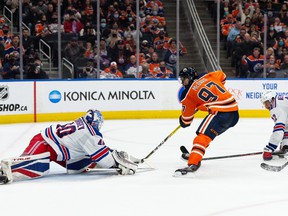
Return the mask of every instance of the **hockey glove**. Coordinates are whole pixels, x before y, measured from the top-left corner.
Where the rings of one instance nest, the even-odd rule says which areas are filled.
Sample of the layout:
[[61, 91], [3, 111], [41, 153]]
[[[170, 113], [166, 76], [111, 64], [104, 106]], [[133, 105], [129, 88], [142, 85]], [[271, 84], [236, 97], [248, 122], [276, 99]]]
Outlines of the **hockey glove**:
[[112, 153], [112, 157], [113, 157], [116, 163], [117, 168], [119, 168], [120, 169], [118, 173], [122, 175], [133, 174], [136, 172], [138, 165], [135, 163], [129, 160], [129, 157], [127, 153], [122, 151], [118, 152], [119, 151], [115, 150]]
[[266, 151], [264, 151], [263, 154], [263, 160], [267, 161], [271, 160], [273, 156], [272, 157], [272, 152]]
[[180, 126], [183, 128], [185, 128], [191, 125], [189, 124], [185, 124], [182, 119], [182, 116], [180, 116], [179, 119]]

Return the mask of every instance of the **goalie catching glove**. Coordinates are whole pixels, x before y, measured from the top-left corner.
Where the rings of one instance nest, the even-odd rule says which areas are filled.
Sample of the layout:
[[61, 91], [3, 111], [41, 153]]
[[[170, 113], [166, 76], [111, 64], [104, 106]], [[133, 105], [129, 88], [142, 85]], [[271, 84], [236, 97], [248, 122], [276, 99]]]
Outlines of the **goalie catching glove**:
[[112, 153], [112, 155], [114, 159], [116, 164], [116, 168], [117, 168], [121, 169], [118, 171], [120, 175], [134, 174], [136, 171], [138, 167], [139, 166], [135, 163], [129, 160], [129, 157], [127, 153], [123, 151], [117, 152], [119, 151], [115, 150]]

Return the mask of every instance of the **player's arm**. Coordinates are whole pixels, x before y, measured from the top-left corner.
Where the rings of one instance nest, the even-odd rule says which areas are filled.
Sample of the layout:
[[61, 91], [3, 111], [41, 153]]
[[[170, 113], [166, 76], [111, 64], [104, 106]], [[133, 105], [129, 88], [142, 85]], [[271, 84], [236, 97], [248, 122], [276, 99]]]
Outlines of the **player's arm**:
[[179, 118], [179, 122], [181, 127], [184, 128], [190, 126], [194, 118], [194, 115], [198, 110], [194, 104], [188, 104], [187, 100], [182, 102], [182, 113]]

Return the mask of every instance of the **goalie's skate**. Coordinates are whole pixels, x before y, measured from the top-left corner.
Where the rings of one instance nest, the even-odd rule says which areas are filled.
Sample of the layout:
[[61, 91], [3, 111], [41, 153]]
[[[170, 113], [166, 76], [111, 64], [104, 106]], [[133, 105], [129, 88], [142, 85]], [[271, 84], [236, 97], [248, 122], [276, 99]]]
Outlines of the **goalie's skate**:
[[0, 167], [0, 185], [5, 184], [7, 184], [9, 181], [6, 175], [5, 176], [3, 172]]

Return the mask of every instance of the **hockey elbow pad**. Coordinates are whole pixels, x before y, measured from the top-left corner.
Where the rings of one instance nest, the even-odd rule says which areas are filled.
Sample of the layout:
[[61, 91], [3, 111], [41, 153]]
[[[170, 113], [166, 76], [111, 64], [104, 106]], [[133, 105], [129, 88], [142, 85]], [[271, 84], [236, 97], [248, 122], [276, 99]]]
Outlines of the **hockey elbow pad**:
[[185, 128], [191, 125], [192, 124], [185, 124], [182, 119], [182, 116], [180, 116], [179, 119], [180, 126], [183, 128]]

